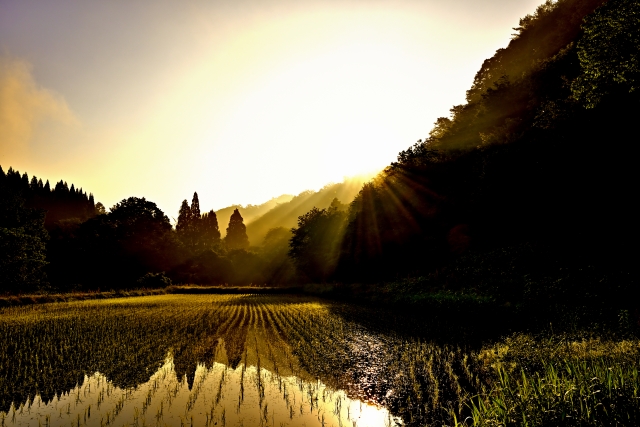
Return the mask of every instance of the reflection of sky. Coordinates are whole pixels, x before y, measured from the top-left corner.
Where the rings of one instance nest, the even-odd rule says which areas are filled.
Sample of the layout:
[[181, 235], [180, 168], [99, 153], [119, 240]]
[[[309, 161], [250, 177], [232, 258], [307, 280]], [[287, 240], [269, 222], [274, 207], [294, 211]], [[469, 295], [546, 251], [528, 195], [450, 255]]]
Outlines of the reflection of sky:
[[295, 193], [389, 164], [399, 152], [427, 135], [436, 117], [447, 115], [450, 106], [461, 103], [479, 65], [498, 48], [505, 46], [520, 17], [532, 12], [542, 0], [370, 1], [202, 1], [174, 2], [164, 1], [108, 2], [20, 0], [0, 2], [0, 138], [0, 164], [56, 181], [62, 178], [92, 192], [108, 207], [127, 196], [146, 196], [173, 217], [183, 200], [198, 190], [204, 211], [236, 203], [259, 203], [283, 193]]
[[185, 376], [181, 381], [176, 376], [172, 362], [169, 358], [162, 367], [145, 383], [131, 389], [122, 389], [113, 385], [109, 380], [99, 373], [85, 379], [83, 383], [67, 393], [44, 403], [38, 396], [32, 401], [0, 414], [0, 422], [4, 421], [4, 425], [27, 426], [102, 426], [106, 425], [161, 426], [212, 426], [216, 425], [241, 426], [360, 426], [369, 427], [398, 425], [399, 421], [391, 418], [388, 411], [347, 397], [345, 392], [330, 389], [320, 381], [309, 382], [294, 376], [281, 376], [261, 368], [259, 378], [256, 367], [240, 365], [234, 370], [223, 364], [216, 363], [211, 367], [198, 366], [193, 384], [190, 389]]

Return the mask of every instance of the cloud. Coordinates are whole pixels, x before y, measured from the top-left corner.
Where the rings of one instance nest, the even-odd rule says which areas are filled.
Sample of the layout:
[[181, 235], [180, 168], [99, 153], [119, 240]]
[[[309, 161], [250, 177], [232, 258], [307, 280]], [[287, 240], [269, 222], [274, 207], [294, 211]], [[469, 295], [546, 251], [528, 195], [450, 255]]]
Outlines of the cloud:
[[0, 55], [0, 164], [19, 161], [29, 157], [31, 144], [35, 130], [42, 124], [51, 123], [70, 125], [77, 123], [77, 120], [67, 105], [62, 96], [37, 84], [33, 77], [30, 64], [25, 61]]

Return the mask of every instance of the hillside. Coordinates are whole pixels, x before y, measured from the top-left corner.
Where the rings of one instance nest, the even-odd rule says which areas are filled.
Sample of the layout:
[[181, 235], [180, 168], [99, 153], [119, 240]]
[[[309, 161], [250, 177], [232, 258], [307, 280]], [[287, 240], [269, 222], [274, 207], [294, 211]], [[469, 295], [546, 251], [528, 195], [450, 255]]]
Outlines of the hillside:
[[367, 179], [363, 177], [346, 178], [343, 182], [328, 184], [318, 191], [307, 190], [295, 196], [284, 195], [274, 198], [263, 204], [242, 206], [234, 205], [216, 211], [221, 233], [223, 238], [231, 214], [237, 208], [243, 217], [250, 243], [254, 246], [260, 246], [268, 231], [273, 228], [282, 227], [289, 229], [297, 225], [298, 217], [304, 214], [314, 207], [327, 208], [335, 197], [343, 204], [348, 205], [358, 193]]
[[222, 235], [224, 237], [227, 224], [234, 210], [237, 209], [241, 212], [245, 224], [248, 224], [266, 213], [280, 204], [287, 203], [295, 197], [291, 195], [286, 194], [275, 197], [264, 203], [257, 205], [250, 204], [245, 206], [239, 205], [232, 205], [215, 211], [216, 215], [218, 219]]
[[[485, 61], [468, 93], [467, 103], [452, 107], [450, 117], [439, 118], [427, 138], [406, 149], [376, 180], [366, 185], [351, 204], [340, 245], [339, 257], [331, 281], [377, 282], [401, 277], [440, 274], [435, 286], [481, 288], [483, 280], [504, 298], [546, 298], [563, 291], [553, 287], [560, 283], [575, 285], [608, 281], [603, 277], [630, 271], [636, 251], [629, 251], [629, 243], [638, 240], [638, 209], [631, 195], [636, 193], [634, 144], [630, 144], [640, 107], [638, 86], [640, 78], [637, 54], [640, 49], [640, 1], [562, 0], [542, 4], [535, 13], [522, 19], [509, 45]], [[588, 279], [579, 279], [587, 269], [599, 269]], [[319, 265], [308, 259], [298, 259], [296, 265]], [[309, 257], [319, 256], [317, 250], [308, 250]], [[304, 241], [309, 248], [314, 248], [314, 241]], [[631, 275], [617, 286], [624, 288]], [[562, 298], [576, 295], [567, 291]]]
[[289, 202], [279, 204], [268, 212], [248, 223], [247, 228], [247, 234], [252, 245], [260, 245], [269, 230], [278, 227], [283, 227], [289, 229], [297, 226], [298, 218], [303, 215], [314, 207], [321, 208], [328, 208], [335, 197], [343, 204], [349, 204], [358, 193], [366, 180], [363, 178], [351, 178], [340, 183], [327, 185], [318, 191], [305, 191], [292, 198]]

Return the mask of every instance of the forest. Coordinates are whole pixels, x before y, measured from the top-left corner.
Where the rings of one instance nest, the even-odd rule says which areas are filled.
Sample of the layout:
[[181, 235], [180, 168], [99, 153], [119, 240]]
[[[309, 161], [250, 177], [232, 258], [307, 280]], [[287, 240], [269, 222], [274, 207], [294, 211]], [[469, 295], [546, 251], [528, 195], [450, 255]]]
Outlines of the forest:
[[178, 284], [288, 286], [312, 283], [329, 284], [333, 292], [366, 298], [372, 294], [409, 302], [442, 292], [487, 297], [497, 303], [518, 306], [567, 305], [628, 312], [631, 320], [640, 318], [630, 296], [637, 283], [634, 246], [638, 236], [633, 134], [640, 100], [639, 90], [640, 7], [636, 1], [564, 0], [547, 2], [519, 21], [509, 44], [483, 63], [467, 93], [467, 103], [451, 107], [450, 116], [438, 118], [428, 136], [399, 153], [396, 161], [370, 181], [329, 185], [320, 191], [276, 198], [262, 206], [247, 206], [250, 223], [245, 225], [241, 205], [201, 213], [197, 192], [181, 203], [175, 225], [154, 203], [143, 198], [126, 198], [108, 210], [91, 195], [61, 180], [54, 186], [12, 169], [0, 170], [1, 293], [13, 293], [154, 287]]

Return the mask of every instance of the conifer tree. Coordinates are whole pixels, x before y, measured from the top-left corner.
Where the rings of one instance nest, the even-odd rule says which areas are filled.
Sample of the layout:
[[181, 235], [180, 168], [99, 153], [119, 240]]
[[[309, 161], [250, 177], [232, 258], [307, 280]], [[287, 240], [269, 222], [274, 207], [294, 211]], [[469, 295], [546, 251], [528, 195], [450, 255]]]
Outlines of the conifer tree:
[[195, 191], [192, 199], [191, 210], [191, 218], [194, 219], [200, 219], [201, 215], [200, 210], [199, 201], [197, 193]]
[[220, 238], [221, 234], [219, 230], [219, 227], [216, 213], [212, 210], [208, 211], [210, 212], [202, 214], [201, 225], [201, 240], [204, 247], [211, 246], [217, 246], [220, 242]]
[[226, 231], [225, 242], [226, 245], [229, 250], [240, 249], [247, 249], [249, 246], [249, 241], [246, 232], [246, 227], [243, 222], [243, 219], [237, 208], [235, 209], [232, 215], [231, 214], [229, 225]]
[[191, 210], [188, 203], [186, 199], [182, 203], [179, 212], [179, 214], [176, 226], [176, 230], [183, 240], [184, 240], [188, 231], [191, 220]]
[[198, 197], [197, 192], [194, 192], [190, 209], [191, 213], [190, 220], [187, 230], [188, 237], [189, 243], [194, 249], [200, 246], [202, 230], [201, 229], [201, 217]]

